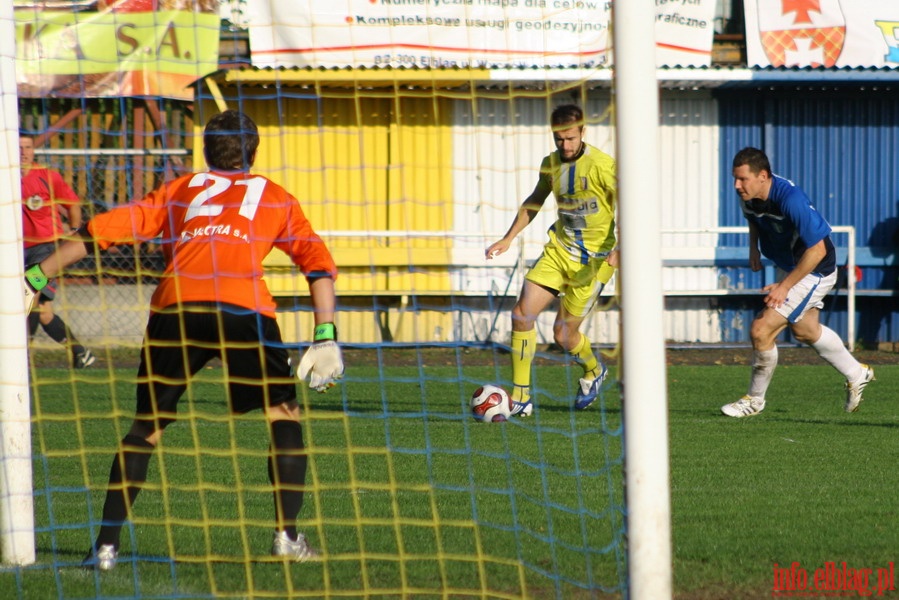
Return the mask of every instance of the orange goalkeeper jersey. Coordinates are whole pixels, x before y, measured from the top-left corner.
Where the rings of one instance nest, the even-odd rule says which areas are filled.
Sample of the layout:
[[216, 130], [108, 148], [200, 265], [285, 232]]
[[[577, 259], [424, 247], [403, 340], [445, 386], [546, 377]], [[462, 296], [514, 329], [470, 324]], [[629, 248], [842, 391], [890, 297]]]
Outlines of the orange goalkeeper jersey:
[[244, 172], [221, 172], [213, 171], [186, 175], [162, 186], [141, 199], [96, 216], [88, 222], [88, 229], [99, 248], [104, 249], [116, 244], [153, 241], [161, 242], [165, 258], [166, 269], [151, 299], [151, 309], [157, 310], [184, 302], [213, 301], [237, 305], [274, 317], [276, 303], [263, 280], [263, 260], [274, 247], [283, 250], [306, 277], [336, 276], [337, 269], [330, 253], [305, 216], [298, 201], [283, 188], [265, 177]]

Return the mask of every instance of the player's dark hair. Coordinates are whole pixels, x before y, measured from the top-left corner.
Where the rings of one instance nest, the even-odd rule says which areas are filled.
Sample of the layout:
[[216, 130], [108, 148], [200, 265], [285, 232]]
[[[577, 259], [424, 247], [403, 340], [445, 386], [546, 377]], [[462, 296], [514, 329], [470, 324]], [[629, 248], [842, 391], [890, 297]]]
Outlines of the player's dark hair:
[[20, 129], [19, 132], [19, 137], [22, 138], [28, 138], [34, 140], [37, 136], [38, 135], [34, 132], [29, 130]]
[[753, 147], [746, 147], [739, 151], [735, 156], [732, 163], [733, 168], [737, 168], [743, 165], [748, 165], [752, 173], [757, 174], [764, 170], [770, 175], [772, 174], [771, 166], [768, 157], [763, 151]]
[[228, 110], [213, 117], [207, 124], [204, 131], [204, 154], [209, 167], [222, 170], [237, 170], [248, 169], [253, 165], [259, 143], [258, 128], [252, 119], [242, 112], [234, 110]]
[[574, 104], [559, 105], [552, 111], [550, 121], [551, 125], [554, 130], [562, 128], [566, 128], [574, 126], [584, 127], [584, 115], [582, 109], [578, 106]]

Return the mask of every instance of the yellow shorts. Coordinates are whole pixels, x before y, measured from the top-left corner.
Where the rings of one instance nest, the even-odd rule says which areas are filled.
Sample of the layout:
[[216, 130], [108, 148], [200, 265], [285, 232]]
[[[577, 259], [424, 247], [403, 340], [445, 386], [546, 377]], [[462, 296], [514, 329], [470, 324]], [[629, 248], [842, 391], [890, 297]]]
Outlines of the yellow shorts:
[[543, 252], [526, 276], [527, 280], [547, 288], [555, 290], [561, 294], [562, 305], [569, 314], [583, 318], [589, 314], [606, 284], [616, 270], [603, 259], [590, 259], [587, 264], [581, 264], [570, 259], [568, 254], [550, 242], [545, 245]]

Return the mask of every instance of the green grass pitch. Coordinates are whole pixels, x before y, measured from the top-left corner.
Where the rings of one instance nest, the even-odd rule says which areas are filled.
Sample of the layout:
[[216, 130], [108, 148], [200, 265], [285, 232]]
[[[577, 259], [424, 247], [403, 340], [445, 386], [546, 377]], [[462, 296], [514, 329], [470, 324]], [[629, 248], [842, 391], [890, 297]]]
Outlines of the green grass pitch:
[[[133, 528], [124, 530], [120, 564], [113, 572], [98, 575], [78, 568], [98, 523], [112, 451], [131, 421], [134, 369], [78, 371], [39, 369], [34, 372], [34, 465], [38, 563], [26, 568], [0, 567], [0, 588], [14, 598], [150, 597], [154, 598], [618, 598], [625, 567], [624, 529], [619, 399], [614, 386], [606, 390], [605, 409], [574, 413], [561, 398], [572, 394], [576, 374], [561, 366], [537, 366], [534, 380], [543, 392], [535, 418], [480, 425], [467, 415], [467, 398], [478, 382], [498, 381], [496, 367], [374, 367], [350, 365], [342, 388], [305, 397], [306, 439], [311, 455], [308, 493], [299, 525], [326, 559], [320, 563], [287, 565], [269, 557], [272, 504], [265, 468], [268, 438], [259, 414], [231, 420], [223, 411], [220, 369], [207, 369], [182, 403], [183, 420], [170, 427], [151, 465], [148, 485], [138, 500]], [[899, 540], [895, 494], [899, 480], [894, 458], [899, 417], [892, 406], [899, 366], [878, 366], [859, 413], [843, 414], [840, 377], [827, 366], [781, 366], [776, 373], [764, 414], [737, 421], [720, 416], [718, 406], [741, 396], [750, 372], [746, 366], [673, 366], [668, 369], [674, 571], [677, 598], [770, 598], [774, 565], [798, 563], [811, 572], [831, 561], [874, 570], [895, 561]]]

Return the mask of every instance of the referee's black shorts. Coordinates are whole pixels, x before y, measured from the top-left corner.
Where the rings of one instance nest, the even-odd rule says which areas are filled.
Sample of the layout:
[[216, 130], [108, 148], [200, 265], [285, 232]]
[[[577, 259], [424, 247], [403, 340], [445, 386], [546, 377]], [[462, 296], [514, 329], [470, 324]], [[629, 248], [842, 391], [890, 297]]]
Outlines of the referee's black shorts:
[[241, 414], [268, 406], [274, 406], [297, 399], [296, 386], [291, 372], [288, 352], [283, 343], [276, 320], [242, 307], [210, 302], [194, 302], [152, 313], [147, 324], [138, 374], [136, 420], [152, 423], [154, 429], [163, 428], [175, 420], [179, 401], [187, 387], [188, 380], [214, 358], [221, 358], [228, 387], [228, 405], [232, 413]]

